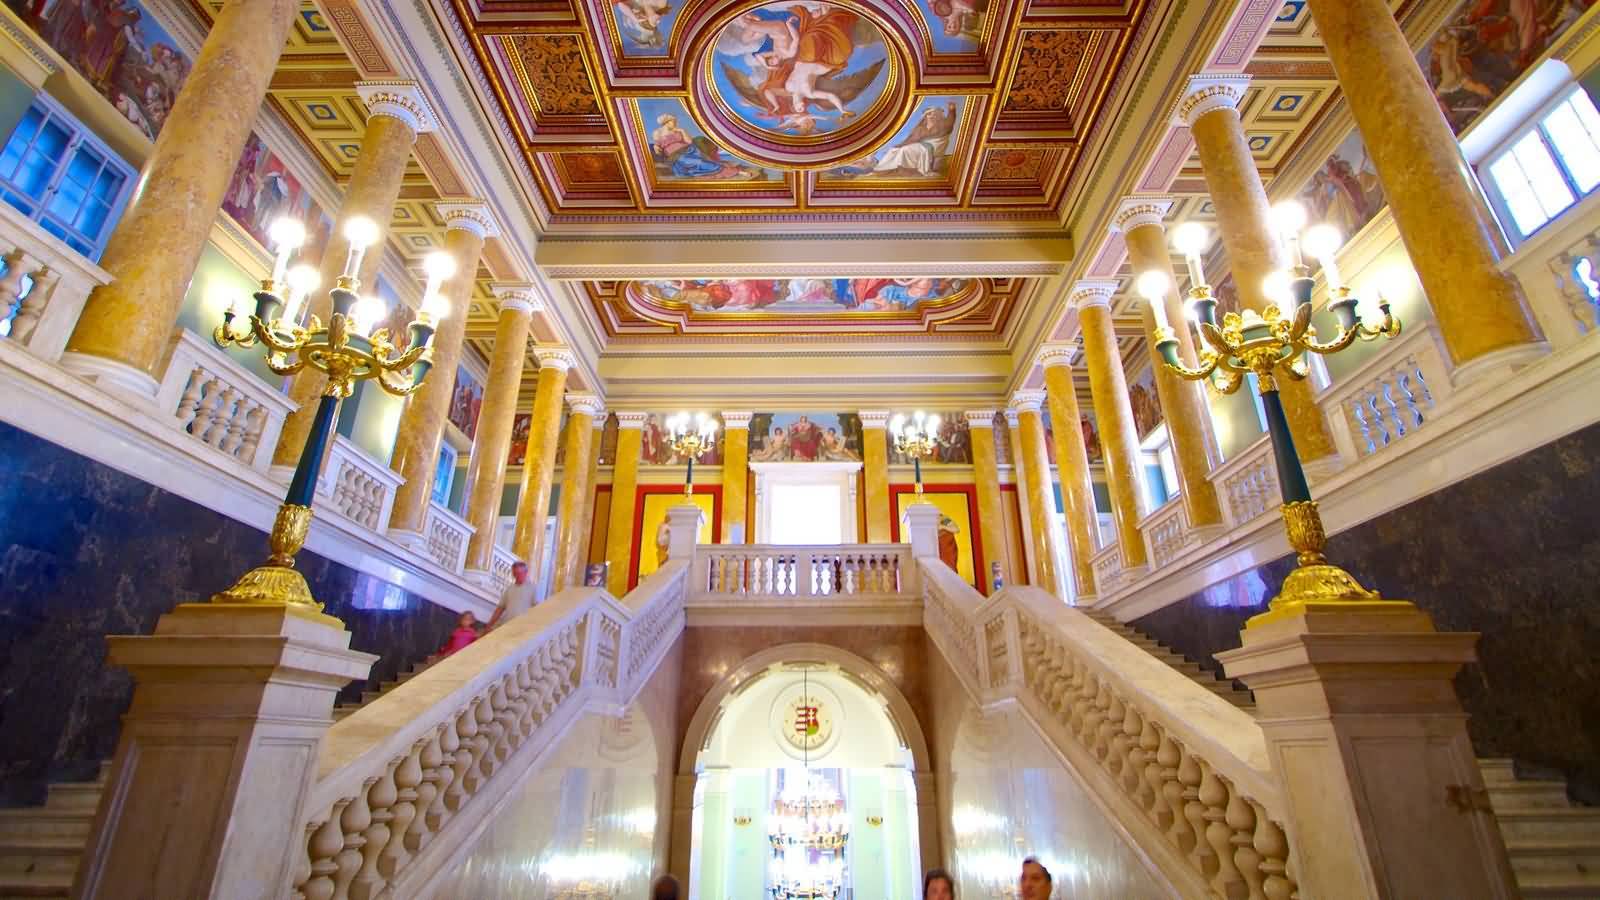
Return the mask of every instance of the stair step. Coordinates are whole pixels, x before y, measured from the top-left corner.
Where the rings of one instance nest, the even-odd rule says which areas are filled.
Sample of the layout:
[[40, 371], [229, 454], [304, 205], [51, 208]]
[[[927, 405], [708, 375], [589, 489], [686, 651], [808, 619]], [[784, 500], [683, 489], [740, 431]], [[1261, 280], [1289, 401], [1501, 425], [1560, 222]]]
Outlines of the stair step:
[[1564, 782], [1556, 781], [1537, 780], [1506, 784], [1489, 784], [1488, 789], [1492, 806], [1496, 811], [1523, 809], [1565, 808], [1573, 807]]
[[0, 840], [0, 873], [36, 874], [49, 873], [59, 873], [70, 879], [76, 871], [85, 843], [84, 839], [67, 837], [23, 837]]
[[1517, 887], [1524, 898], [1585, 898], [1591, 900], [1600, 896], [1600, 873], [1591, 872], [1576, 876], [1550, 873], [1517, 875]]
[[1600, 811], [1581, 807], [1562, 808], [1519, 809], [1495, 810], [1506, 844], [1585, 840], [1600, 845]]
[[104, 783], [98, 782], [67, 782], [52, 784], [48, 786], [46, 806], [53, 809], [70, 810], [86, 810], [92, 815], [97, 807], [104, 788]]
[[1525, 874], [1543, 874], [1557, 872], [1580, 875], [1591, 874], [1600, 874], [1600, 843], [1588, 840], [1542, 840], [1508, 842], [1507, 849], [1514, 868], [1519, 876]]
[[63, 811], [46, 807], [0, 810], [0, 846], [10, 839], [34, 837], [67, 837], [87, 839], [93, 824], [94, 812], [87, 810]]
[[0, 872], [0, 900], [13, 900], [13, 898], [33, 898], [66, 897], [70, 894], [74, 873], [8, 873]]

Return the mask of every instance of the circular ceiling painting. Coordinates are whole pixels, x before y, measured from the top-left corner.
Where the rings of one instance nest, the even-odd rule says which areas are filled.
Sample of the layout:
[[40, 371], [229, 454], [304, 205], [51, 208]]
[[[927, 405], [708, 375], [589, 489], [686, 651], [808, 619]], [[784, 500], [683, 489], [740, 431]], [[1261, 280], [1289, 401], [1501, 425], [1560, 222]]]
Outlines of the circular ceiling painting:
[[786, 166], [818, 165], [854, 152], [882, 138], [897, 123], [906, 92], [899, 58], [879, 25], [864, 12], [840, 3], [789, 0], [757, 6], [726, 20], [709, 45], [694, 93], [710, 129], [739, 149], [763, 160]]

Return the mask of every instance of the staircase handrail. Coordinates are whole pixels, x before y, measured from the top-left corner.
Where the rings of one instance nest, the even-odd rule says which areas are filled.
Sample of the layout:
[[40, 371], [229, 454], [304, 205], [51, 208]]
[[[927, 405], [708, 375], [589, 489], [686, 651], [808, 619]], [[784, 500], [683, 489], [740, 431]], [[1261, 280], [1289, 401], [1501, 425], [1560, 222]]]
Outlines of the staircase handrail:
[[980, 705], [1016, 703], [1083, 777], [1082, 781], [1145, 847], [1158, 840], [1163, 852], [1150, 855], [1177, 886], [1255, 899], [1281, 895], [1273, 890], [1293, 886], [1287, 872], [1289, 845], [1282, 827], [1288, 809], [1261, 728], [1250, 715], [1071, 606], [1033, 586], [1012, 586], [986, 599], [939, 560], [920, 558], [927, 632]]
[[569, 722], [588, 708], [619, 712], [637, 694], [682, 630], [689, 562], [673, 560], [651, 575], [620, 601], [600, 588], [568, 588], [377, 698], [330, 728], [321, 746], [316, 782], [302, 807], [308, 848], [295, 881], [301, 897], [411, 896], [436, 874], [509, 797], [517, 779], [552, 747]]

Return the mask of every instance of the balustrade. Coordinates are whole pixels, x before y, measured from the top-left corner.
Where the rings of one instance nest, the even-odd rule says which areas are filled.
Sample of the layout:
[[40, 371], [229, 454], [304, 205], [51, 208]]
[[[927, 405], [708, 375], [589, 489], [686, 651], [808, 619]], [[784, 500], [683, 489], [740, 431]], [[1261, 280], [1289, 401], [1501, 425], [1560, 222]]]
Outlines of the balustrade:
[[[428, 556], [440, 566], [450, 572], [459, 573], [463, 570], [469, 540], [475, 529], [465, 519], [434, 501], [430, 501], [424, 525], [425, 549]], [[506, 572], [509, 578], [509, 564]]]
[[357, 523], [380, 534], [386, 526], [398, 487], [404, 481], [403, 477], [381, 464], [346, 438], [341, 435], [336, 437], [329, 452], [323, 475], [318, 484], [318, 495], [333, 509]]
[[268, 471], [273, 450], [286, 417], [296, 405], [280, 391], [247, 370], [206, 339], [180, 328], [169, 343], [168, 362], [156, 399], [156, 408], [172, 425], [202, 443], [263, 473]]
[[1582, 340], [1600, 330], [1600, 230], [1594, 226], [1600, 211], [1600, 194], [1592, 194], [1542, 228], [1505, 260], [1502, 267], [1519, 281], [1548, 340], [1557, 348]]
[[1421, 428], [1434, 415], [1437, 404], [1448, 397], [1451, 390], [1446, 357], [1428, 323], [1421, 323], [1397, 340], [1386, 343], [1370, 361], [1323, 393], [1320, 402], [1336, 429], [1345, 431], [1341, 442], [1359, 458], [1379, 452]]
[[0, 278], [0, 330], [7, 338], [28, 348], [35, 356], [51, 361], [58, 360], [91, 290], [112, 280], [109, 274], [7, 204], [0, 204], [0, 260], [4, 260]]
[[1235, 457], [1213, 471], [1211, 479], [1220, 489], [1229, 523], [1236, 528], [1280, 507], [1281, 503], [1275, 464], [1269, 439], [1264, 436]]
[[1139, 525], [1146, 538], [1151, 562], [1154, 567], [1164, 566], [1186, 550], [1201, 543], [1203, 536], [1202, 532], [1192, 529], [1187, 518], [1187, 510], [1181, 498], [1175, 498], [1147, 516]]
[[909, 548], [899, 545], [843, 545], [816, 547], [744, 545], [717, 545], [698, 548], [697, 553], [703, 578], [697, 578], [696, 588], [712, 595], [752, 598], [822, 597], [895, 594], [902, 591], [911, 566]]
[[492, 552], [490, 580], [495, 593], [503, 592], [513, 581], [512, 568], [517, 561], [515, 554], [503, 547], [495, 545]]
[[1090, 559], [1090, 564], [1095, 577], [1096, 590], [1103, 594], [1113, 591], [1119, 584], [1124, 573], [1123, 558], [1119, 544], [1114, 542], [1100, 548]]

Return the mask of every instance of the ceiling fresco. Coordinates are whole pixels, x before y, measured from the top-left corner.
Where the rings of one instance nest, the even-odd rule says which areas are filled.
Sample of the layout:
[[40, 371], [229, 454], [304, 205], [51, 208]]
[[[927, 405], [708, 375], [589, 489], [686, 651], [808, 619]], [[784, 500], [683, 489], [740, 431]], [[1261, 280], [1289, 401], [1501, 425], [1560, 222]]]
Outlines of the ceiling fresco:
[[1090, 4], [1040, 0], [603, 0], [449, 0], [490, 82], [490, 101], [507, 117], [549, 215], [548, 227], [723, 217], [738, 212], [790, 219], [796, 213], [848, 220], [942, 212], [949, 221], [1054, 223], [1085, 139], [1100, 125], [1112, 84], [1123, 71], [1151, 0], [1124, 0]]

